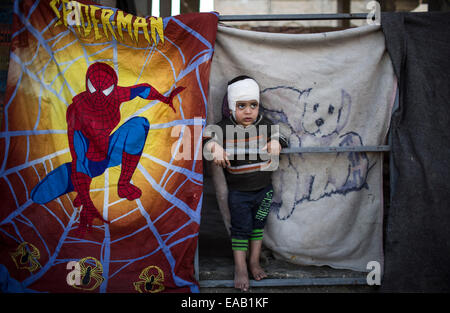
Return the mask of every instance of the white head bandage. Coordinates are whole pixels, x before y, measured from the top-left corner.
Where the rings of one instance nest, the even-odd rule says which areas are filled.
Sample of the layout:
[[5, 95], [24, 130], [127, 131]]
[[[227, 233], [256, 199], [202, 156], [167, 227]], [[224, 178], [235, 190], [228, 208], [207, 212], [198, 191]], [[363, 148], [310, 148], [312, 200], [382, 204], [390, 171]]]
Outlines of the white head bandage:
[[256, 100], [259, 104], [260, 96], [260, 92], [259, 87], [256, 81], [250, 78], [245, 78], [247, 79], [240, 80], [233, 83], [228, 86], [227, 94], [228, 106], [231, 111], [234, 118], [235, 118], [236, 104], [237, 101], [243, 101]]

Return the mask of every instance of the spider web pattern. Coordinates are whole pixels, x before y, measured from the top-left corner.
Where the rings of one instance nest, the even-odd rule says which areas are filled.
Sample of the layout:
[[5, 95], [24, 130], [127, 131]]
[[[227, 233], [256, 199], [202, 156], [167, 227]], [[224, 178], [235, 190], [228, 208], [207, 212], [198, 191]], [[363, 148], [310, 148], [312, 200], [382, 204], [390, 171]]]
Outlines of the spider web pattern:
[[[82, 245], [98, 252], [103, 269], [103, 281], [99, 287], [98, 292], [106, 292], [110, 281], [128, 269], [134, 264], [159, 253], [163, 255], [168, 265], [174, 284], [179, 287], [187, 287], [193, 292], [197, 292], [198, 288], [196, 284], [177, 275], [177, 257], [172, 250], [179, 244], [189, 244], [191, 239], [196, 239], [198, 231], [193, 225], [199, 225], [202, 200], [202, 193], [195, 207], [180, 196], [183, 188], [202, 188], [203, 178], [201, 167], [194, 158], [188, 167], [176, 165], [174, 155], [167, 161], [144, 152], [136, 171], [145, 178], [147, 182], [170, 206], [158, 216], [152, 216], [141, 199], [133, 200], [134, 208], [111, 220], [109, 218], [110, 208], [128, 200], [122, 199], [110, 202], [110, 188], [96, 188], [92, 186], [91, 193], [103, 192], [103, 218], [109, 219], [111, 224], [93, 225], [94, 230], [103, 233], [102, 240], [82, 239], [70, 236], [70, 232], [75, 229], [79, 218], [78, 210], [74, 208], [69, 194], [65, 194], [48, 204], [36, 206], [30, 198], [29, 191], [32, 187], [23, 174], [23, 170], [34, 171], [39, 181], [45, 177], [39, 174], [39, 168], [43, 166], [46, 175], [60, 165], [60, 157], [71, 158], [68, 146], [36, 159], [30, 159], [30, 147], [35, 137], [43, 135], [63, 135], [68, 132], [64, 129], [38, 129], [43, 114], [41, 105], [43, 92], [49, 92], [67, 107], [71, 101], [62, 94], [68, 90], [72, 97], [76, 95], [78, 88], [65, 78], [66, 72], [78, 62], [84, 62], [87, 67], [95, 62], [111, 62], [120, 78], [118, 62], [119, 49], [127, 48], [144, 55], [145, 60], [135, 83], [139, 83], [145, 69], [155, 55], [160, 54], [170, 65], [174, 83], [164, 95], [167, 96], [179, 81], [190, 74], [194, 73], [202, 98], [205, 113], [207, 104], [206, 87], [202, 82], [199, 67], [212, 59], [213, 45], [200, 34], [176, 17], [164, 18], [164, 30], [170, 22], [191, 35], [191, 40], [199, 40], [205, 48], [189, 59], [180, 48], [169, 38], [165, 37], [165, 45], [170, 45], [176, 50], [184, 65], [181, 70], [177, 72], [170, 58], [154, 44], [143, 47], [131, 46], [114, 40], [107, 42], [84, 42], [75, 35], [76, 29], [69, 26], [66, 30], [48, 38], [48, 31], [57, 21], [57, 17], [50, 21], [46, 27], [40, 30], [32, 24], [30, 17], [38, 7], [41, 1], [35, 1], [26, 15], [19, 8], [19, 1], [15, 1], [14, 12], [22, 25], [12, 36], [12, 40], [25, 31], [36, 40], [37, 46], [30, 60], [24, 60], [12, 50], [10, 59], [20, 67], [20, 74], [5, 106], [4, 115], [4, 131], [0, 133], [0, 140], [5, 141], [4, 157], [0, 166], [0, 178], [8, 187], [16, 207], [0, 221], [0, 233], [19, 244], [26, 241], [24, 232], [33, 232], [36, 239], [42, 247], [41, 253], [49, 256], [38, 270], [29, 274], [21, 283], [27, 288], [51, 272], [53, 267], [79, 260], [66, 254], [62, 255], [61, 250], [67, 251], [73, 244]], [[8, 111], [24, 79], [30, 80], [39, 87], [37, 119], [32, 129], [10, 130]], [[149, 231], [157, 242], [157, 246], [142, 253], [137, 257], [115, 257], [114, 249], [124, 241]], [[205, 118], [195, 118], [185, 117], [182, 97], [178, 94], [180, 118], [169, 122], [150, 125], [150, 131], [169, 129], [175, 126], [181, 127], [181, 133], [176, 145], [177, 152], [182, 143], [182, 138], [189, 126], [205, 126]], [[51, 216], [50, 225], [63, 229], [55, 243], [51, 242], [41, 233], [42, 229], [25, 214], [30, 208], [43, 210], [46, 216]], [[134, 214], [139, 214], [146, 222], [131, 233], [113, 239], [110, 226]], [[13, 139], [20, 137], [26, 141], [26, 152], [25, 161], [21, 164], [9, 168], [7, 161], [12, 158], [10, 146]], [[162, 222], [168, 214], [174, 211], [183, 215], [182, 222], [169, 232], [162, 234], [156, 225]], [[84, 54], [69, 61], [60, 61], [56, 54], [64, 51], [75, 44], [82, 48]], [[160, 178], [154, 177], [142, 163], [143, 159], [154, 163], [164, 168], [163, 174]], [[49, 59], [39, 71], [33, 72], [30, 67], [40, 53], [46, 53]], [[140, 115], [151, 109], [159, 101], [148, 101], [147, 104], [132, 114], [127, 119]], [[50, 82], [46, 82], [44, 77], [49, 66], [56, 66], [59, 70]], [[175, 190], [169, 188], [171, 181], [180, 176], [185, 177]], [[105, 187], [110, 185], [111, 169], [107, 169], [103, 175]], [[201, 153], [201, 135], [194, 145], [194, 155]], [[74, 38], [62, 47], [55, 49], [56, 45], [69, 37]], [[104, 59], [98, 58], [108, 51], [112, 51], [113, 58]], [[89, 54], [89, 46], [97, 46], [98, 50]], [[19, 194], [19, 190], [24, 190], [25, 194]], [[21, 186], [17, 187], [17, 177]], [[139, 273], [134, 273], [137, 281]], [[59, 87], [55, 82], [62, 82]]]

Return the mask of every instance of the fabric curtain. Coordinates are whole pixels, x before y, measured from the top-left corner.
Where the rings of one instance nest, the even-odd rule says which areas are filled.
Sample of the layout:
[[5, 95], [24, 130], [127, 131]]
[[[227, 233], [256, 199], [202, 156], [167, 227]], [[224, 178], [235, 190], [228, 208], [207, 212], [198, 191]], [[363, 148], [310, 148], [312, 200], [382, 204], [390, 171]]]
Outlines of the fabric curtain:
[[47, 1], [15, 1], [11, 51], [4, 116], [0, 137], [0, 179], [1, 191], [0, 230], [2, 279], [9, 279], [22, 290], [46, 292], [199, 292], [198, 283], [194, 276], [194, 258], [197, 245], [202, 199], [203, 172], [201, 158], [201, 135], [206, 119], [208, 81], [217, 27], [218, 16], [214, 13], [196, 13], [162, 18], [134, 16], [117, 9], [100, 6], [94, 2], [57, 0]]
[[386, 215], [385, 254], [385, 273], [382, 285], [383, 291], [424, 292], [441, 292], [450, 290], [450, 240], [450, 218], [449, 201], [450, 151], [449, 146], [450, 108], [449, 104], [450, 94], [450, 36], [450, 13], [386, 13], [381, 16], [381, 26], [386, 39], [386, 47], [392, 60], [399, 83], [399, 107], [393, 115], [392, 122], [392, 143], [393, 173], [395, 178], [391, 206]]

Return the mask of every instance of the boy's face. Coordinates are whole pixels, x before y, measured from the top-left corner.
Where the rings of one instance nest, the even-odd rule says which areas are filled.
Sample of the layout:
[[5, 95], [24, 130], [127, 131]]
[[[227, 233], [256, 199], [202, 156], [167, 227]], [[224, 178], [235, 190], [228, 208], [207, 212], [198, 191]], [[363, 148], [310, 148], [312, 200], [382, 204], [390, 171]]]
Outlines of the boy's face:
[[249, 100], [245, 101], [236, 101], [236, 107], [235, 118], [237, 123], [246, 127], [250, 125], [255, 121], [258, 116], [259, 110], [259, 105], [257, 100]]

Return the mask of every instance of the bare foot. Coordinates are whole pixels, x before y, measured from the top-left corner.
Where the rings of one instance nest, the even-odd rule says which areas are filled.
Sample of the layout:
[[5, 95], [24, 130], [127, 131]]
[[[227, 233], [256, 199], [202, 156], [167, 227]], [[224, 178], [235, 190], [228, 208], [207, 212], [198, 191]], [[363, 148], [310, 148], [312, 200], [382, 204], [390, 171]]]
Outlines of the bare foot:
[[234, 278], [235, 288], [239, 289], [242, 291], [248, 291], [249, 286], [249, 282], [248, 273], [246, 267], [243, 267], [235, 266], [235, 274]]
[[250, 270], [254, 279], [258, 281], [262, 279], [267, 277], [267, 275], [263, 269], [261, 267], [259, 263], [250, 263]]

